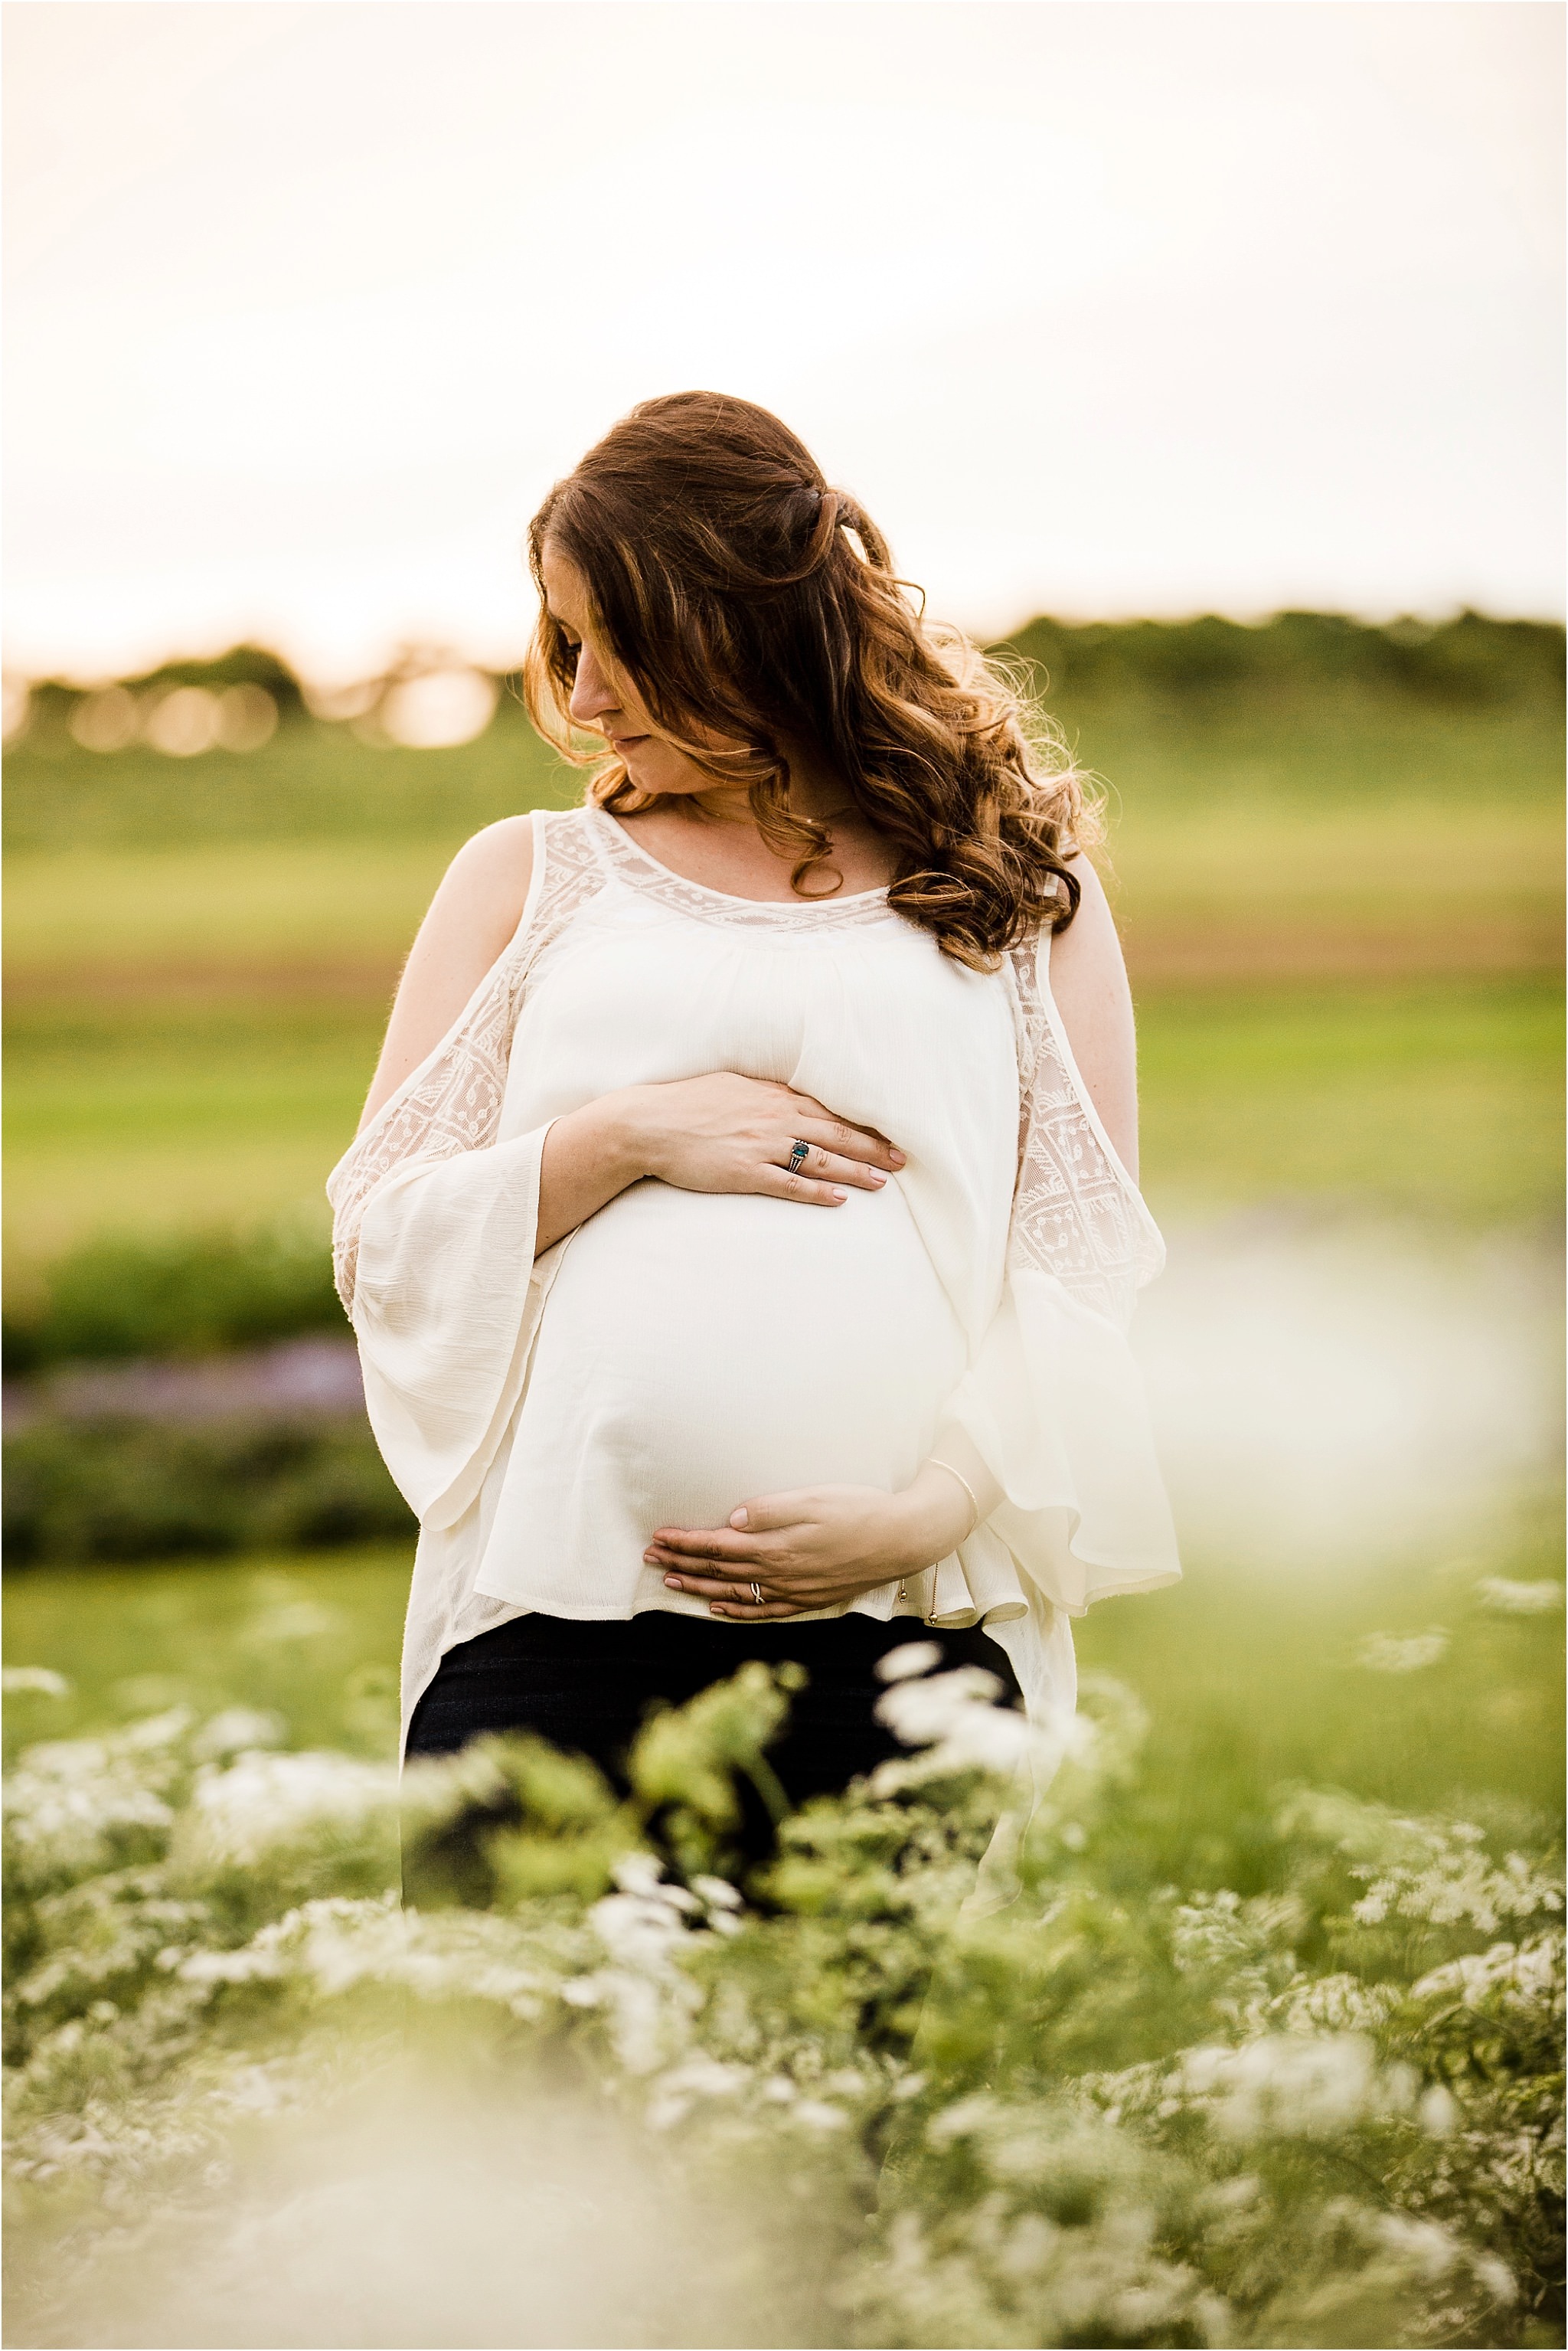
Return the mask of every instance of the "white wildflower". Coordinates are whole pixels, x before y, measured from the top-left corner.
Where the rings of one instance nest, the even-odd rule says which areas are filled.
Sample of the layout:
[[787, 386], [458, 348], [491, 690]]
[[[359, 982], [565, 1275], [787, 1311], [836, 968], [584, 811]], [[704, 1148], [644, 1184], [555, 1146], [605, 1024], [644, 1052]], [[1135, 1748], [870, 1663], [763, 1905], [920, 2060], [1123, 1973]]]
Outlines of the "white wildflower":
[[1402, 1675], [1422, 1670], [1440, 1661], [1449, 1646], [1449, 1635], [1445, 1627], [1435, 1626], [1421, 1634], [1403, 1636], [1381, 1633], [1370, 1635], [1359, 1645], [1355, 1661], [1364, 1669], [1386, 1674]]
[[40, 1667], [12, 1667], [0, 1669], [0, 1689], [5, 1697], [31, 1693], [61, 1699], [69, 1695], [72, 1686], [64, 1676], [50, 1668]]
[[1412, 1865], [1459, 1843], [1481, 1843], [1481, 1831], [1465, 1824], [1396, 1815], [1387, 1808], [1333, 1789], [1298, 1788], [1291, 1793], [1280, 1810], [1276, 1823], [1281, 1834], [1333, 1847], [1354, 1861]]
[[1564, 1585], [1555, 1579], [1525, 1582], [1489, 1576], [1479, 1581], [1474, 1589], [1483, 1607], [1495, 1614], [1521, 1615], [1547, 1614], [1563, 1609], [1564, 1600]]
[[617, 2062], [632, 2077], [645, 2077], [671, 2065], [685, 2053], [689, 2043], [690, 2018], [702, 1998], [695, 1986], [682, 1979], [658, 1980], [644, 1971], [611, 1966], [568, 1980], [560, 1986], [560, 1999], [569, 2006], [596, 2010], [604, 2014]]
[[1396, 2256], [1402, 2266], [1415, 2271], [1424, 2283], [1434, 2283], [1448, 2275], [1461, 2258], [1460, 2249], [1446, 2230], [1435, 2222], [1414, 2219], [1400, 2213], [1378, 2214], [1372, 2225], [1373, 2236], [1382, 2250]]
[[1245, 1901], [1232, 1890], [1221, 1889], [1212, 1893], [1195, 1894], [1175, 1909], [1172, 1931], [1172, 1957], [1180, 1973], [1239, 1966], [1282, 1952], [1302, 1924], [1300, 1905], [1290, 1896], [1260, 1896]]
[[848, 2119], [841, 2109], [817, 2099], [801, 2098], [795, 2103], [790, 2111], [789, 2120], [798, 2126], [819, 2133], [835, 2131], [846, 2127]]
[[1367, 1894], [1354, 1904], [1352, 1914], [1360, 1924], [1379, 1924], [1392, 1916], [1443, 1926], [1467, 1924], [1490, 1934], [1506, 1918], [1523, 1918], [1561, 1910], [1563, 1899], [1558, 1881], [1514, 1853], [1495, 1867], [1478, 1845], [1479, 1833], [1458, 1824], [1448, 1850], [1437, 1849], [1426, 1867], [1398, 1867], [1377, 1872], [1364, 1868], [1359, 1874], [1369, 1879]]
[[79, 1876], [109, 1865], [127, 1836], [162, 1834], [175, 1817], [165, 1795], [183, 1769], [182, 1741], [192, 1719], [187, 1709], [175, 1709], [101, 1739], [44, 1742], [25, 1751], [6, 1784], [7, 1829], [12, 1844], [29, 1874], [54, 1873]]
[[904, 1644], [883, 1656], [874, 1667], [877, 1677], [886, 1683], [894, 1683], [926, 1674], [942, 1662], [943, 1653], [939, 1644], [928, 1641], [917, 1641]]
[[391, 1765], [369, 1763], [328, 1750], [277, 1754], [246, 1752], [225, 1771], [204, 1767], [193, 1789], [185, 1848], [186, 1855], [211, 1864], [255, 1867], [269, 1853], [323, 1832], [342, 1835], [359, 1834], [396, 1802], [396, 1773]]
[[667, 1965], [674, 1947], [687, 1938], [689, 1915], [700, 1907], [685, 1888], [655, 1882], [645, 1891], [620, 1893], [605, 1896], [591, 1906], [587, 1920], [610, 1957], [619, 1964], [659, 1971]]
[[706, 1875], [695, 1875], [690, 1880], [692, 1892], [711, 1908], [732, 1911], [742, 1907], [742, 1897], [734, 1886], [726, 1880]]
[[1414, 2101], [1415, 2079], [1406, 2067], [1379, 2068], [1372, 2043], [1361, 2033], [1268, 2035], [1236, 2048], [1208, 2047], [1187, 2052], [1176, 2075], [1177, 2088], [1188, 2100], [1209, 2107], [1217, 2128], [1227, 2137], [1244, 2142], [1267, 2136], [1330, 2137], [1381, 2116], [1407, 2111]]
[[994, 2123], [1000, 2110], [993, 2098], [982, 2091], [958, 2101], [937, 2113], [926, 2126], [926, 2137], [933, 2145], [943, 2146], [959, 2138], [978, 2136]]
[[201, 1761], [220, 1761], [246, 1750], [278, 1747], [287, 1729], [282, 1717], [276, 1712], [237, 1706], [223, 1710], [204, 1723], [192, 1741], [192, 1753]]
[[1411, 1997], [1416, 2001], [1456, 2000], [1473, 2010], [1496, 1998], [1506, 2006], [1526, 2009], [1551, 2008], [1561, 2003], [1563, 1992], [1563, 1954], [1561, 1938], [1553, 1934], [1538, 1937], [1519, 1949], [1510, 1941], [1495, 1945], [1484, 1953], [1464, 1955], [1427, 1972], [1413, 1988]]
[[1421, 2127], [1430, 2137], [1442, 2137], [1449, 2135], [1457, 2128], [1461, 2118], [1460, 2109], [1453, 2095], [1443, 2085], [1434, 2084], [1422, 2094], [1416, 2107], [1416, 2118]]
[[[897, 1682], [877, 1701], [875, 1713], [906, 1744], [929, 1750], [921, 1761], [936, 1771], [976, 1770], [1009, 1774], [1040, 1740], [1023, 1714], [996, 1704], [1003, 1690], [998, 1678], [982, 1667], [965, 1667], [930, 1679]], [[884, 1782], [880, 1775], [873, 1775], [873, 1791]]]
[[1282, 2021], [1286, 2031], [1301, 2033], [1373, 2032], [1385, 2023], [1400, 2001], [1398, 1989], [1389, 1984], [1367, 1984], [1349, 1973], [1336, 1973], [1294, 1985], [1286, 1996]]

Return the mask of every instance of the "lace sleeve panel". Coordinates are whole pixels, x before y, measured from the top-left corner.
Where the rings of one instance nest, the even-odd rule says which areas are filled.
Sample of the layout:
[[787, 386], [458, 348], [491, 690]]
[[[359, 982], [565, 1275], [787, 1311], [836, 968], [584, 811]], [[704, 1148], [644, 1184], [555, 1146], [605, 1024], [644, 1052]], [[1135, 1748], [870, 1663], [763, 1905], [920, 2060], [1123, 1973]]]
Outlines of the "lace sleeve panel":
[[1049, 932], [1043, 931], [1015, 946], [1009, 956], [1021, 1074], [1019, 1171], [1009, 1237], [1009, 1262], [1053, 1276], [1074, 1296], [1124, 1328], [1130, 1319], [1136, 1290], [1157, 1274], [1164, 1261], [1164, 1244], [1136, 1186], [1117, 1156], [1088, 1095], [1049, 989]]
[[382, 1109], [333, 1170], [326, 1187], [334, 1216], [334, 1280], [347, 1312], [352, 1313], [361, 1228], [366, 1204], [378, 1184], [394, 1169], [417, 1159], [437, 1160], [492, 1145], [497, 1135], [518, 1008], [531, 971], [603, 877], [579, 813], [534, 820], [535, 873], [517, 930], [444, 1040]]

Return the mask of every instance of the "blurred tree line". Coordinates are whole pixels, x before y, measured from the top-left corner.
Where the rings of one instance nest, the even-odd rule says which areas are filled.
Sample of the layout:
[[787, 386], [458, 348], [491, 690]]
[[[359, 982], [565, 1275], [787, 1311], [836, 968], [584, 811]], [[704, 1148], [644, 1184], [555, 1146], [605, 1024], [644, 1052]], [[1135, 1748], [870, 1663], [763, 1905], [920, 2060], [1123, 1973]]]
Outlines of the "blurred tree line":
[[[361, 711], [333, 717], [331, 699], [311, 695], [275, 654], [240, 646], [215, 661], [171, 664], [123, 684], [141, 699], [194, 685], [216, 694], [240, 686], [262, 689], [277, 707], [277, 732], [254, 751], [208, 749], [191, 758], [172, 758], [140, 741], [109, 751], [84, 749], [71, 732], [83, 691], [56, 680], [32, 686], [26, 721], [8, 755], [4, 839], [12, 851], [157, 846], [162, 843], [356, 836], [455, 838], [525, 806], [570, 805], [581, 783], [532, 733], [514, 678], [500, 680], [494, 716], [478, 739], [445, 748], [410, 748], [375, 738]], [[1284, 611], [1256, 626], [1220, 618], [1083, 624], [1039, 618], [992, 650], [1022, 664], [1033, 689], [1070, 731], [1104, 713], [1134, 712], [1184, 730], [1251, 724], [1276, 740], [1282, 726], [1347, 704], [1390, 717], [1488, 712], [1554, 726], [1563, 708], [1565, 634], [1559, 624], [1462, 613], [1440, 624], [1407, 620], [1375, 626], [1336, 614]]]

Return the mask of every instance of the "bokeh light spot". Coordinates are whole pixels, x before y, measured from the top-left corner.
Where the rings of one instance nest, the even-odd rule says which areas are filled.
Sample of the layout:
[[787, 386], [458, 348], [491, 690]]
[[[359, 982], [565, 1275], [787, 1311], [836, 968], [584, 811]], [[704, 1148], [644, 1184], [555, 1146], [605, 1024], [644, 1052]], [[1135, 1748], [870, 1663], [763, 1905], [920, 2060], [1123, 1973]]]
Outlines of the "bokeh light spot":
[[154, 703], [144, 722], [145, 737], [153, 747], [169, 756], [183, 758], [196, 756], [212, 748], [220, 737], [219, 697], [204, 687], [178, 687]]
[[277, 726], [278, 713], [275, 698], [261, 686], [252, 684], [242, 684], [226, 689], [218, 698], [216, 711], [216, 739], [221, 748], [244, 754], [263, 747], [270, 739]]
[[138, 730], [137, 698], [122, 686], [114, 686], [86, 695], [74, 705], [68, 719], [69, 730], [77, 744], [89, 751], [109, 754], [126, 748], [134, 739]]
[[497, 700], [496, 683], [476, 671], [461, 667], [433, 671], [398, 682], [390, 688], [377, 714], [381, 728], [392, 741], [406, 747], [449, 747], [473, 740], [484, 732], [494, 715]]

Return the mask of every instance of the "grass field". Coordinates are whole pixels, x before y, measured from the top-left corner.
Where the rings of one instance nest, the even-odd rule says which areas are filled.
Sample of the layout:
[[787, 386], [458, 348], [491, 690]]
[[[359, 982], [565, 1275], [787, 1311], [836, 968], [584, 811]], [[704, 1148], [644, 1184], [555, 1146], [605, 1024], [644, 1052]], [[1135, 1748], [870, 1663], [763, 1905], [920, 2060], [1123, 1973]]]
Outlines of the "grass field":
[[[1024, 650], [1055, 667], [1065, 735], [1105, 784], [1109, 872], [1140, 1004], [1145, 1185], [1155, 1212], [1179, 1227], [1269, 1206], [1388, 1228], [1419, 1227], [1428, 1253], [1490, 1231], [1549, 1225], [1560, 1194], [1559, 716], [1538, 687], [1404, 697], [1320, 664], [1392, 657], [1382, 638], [1305, 623], [1320, 668], [1278, 668], [1284, 622], [1273, 633], [1228, 632], [1221, 654], [1277, 664], [1262, 682], [1203, 671], [1205, 631], [1155, 632], [1154, 655], [1197, 662], [1183, 692], [1150, 686], [1145, 633], [1026, 634]], [[446, 857], [475, 826], [515, 806], [564, 801], [570, 785], [507, 704], [486, 737], [459, 752], [373, 750], [345, 729], [290, 721], [252, 758], [89, 758], [42, 724], [11, 761], [9, 914], [8, 1288], [91, 1232], [246, 1224], [287, 1212], [323, 1220], [320, 1183], [353, 1128], [401, 956]], [[354, 1557], [20, 1581], [15, 1588], [10, 1639], [78, 1675], [86, 1709], [148, 1674], [195, 1679], [195, 1698], [260, 1693], [326, 1737], [353, 1737], [340, 1698], [360, 1664], [383, 1667], [394, 1650], [403, 1559]], [[1431, 1561], [1325, 1562], [1304, 1593], [1274, 1572], [1241, 1590], [1201, 1562], [1183, 1593], [1092, 1619], [1085, 1647], [1155, 1687], [1155, 1661], [1183, 1652], [1182, 1688], [1212, 1687], [1220, 1714], [1264, 1740], [1256, 1771], [1288, 1769], [1279, 1740], [1372, 1756], [1342, 1708], [1343, 1638], [1311, 1632], [1312, 1610], [1433, 1613]], [[1416, 1684], [1374, 1691], [1414, 1708], [1408, 1741], [1378, 1737], [1416, 1772], [1460, 1764], [1422, 1729]], [[1552, 647], [1475, 626], [1444, 655], [1541, 664]], [[252, 1636], [260, 1621], [317, 1625], [299, 1654]], [[1503, 1573], [1520, 1541], [1510, 1519], [1482, 1539], [1490, 1564]], [[1092, 660], [1133, 658], [1145, 668], [1093, 692]], [[1485, 1740], [1459, 1772], [1484, 1776]], [[1446, 1689], [1447, 1666], [1418, 1688]]]
[[[1230, 1952], [1223, 2001], [1169, 2043], [1264, 2032], [1273, 1938], [1305, 1939], [1322, 2055], [1345, 2054], [1390, 1989], [1446, 1955], [1424, 1928], [1319, 1926], [1325, 1864], [1282, 1859], [1281, 1802], [1303, 1783], [1369, 1834], [1354, 1800], [1394, 1807], [1390, 1850], [1433, 1834], [1405, 1815], [1458, 1817], [1460, 1862], [1552, 1851], [1563, 1812], [1561, 1514], [1542, 1433], [1561, 1156], [1559, 724], [1542, 703], [1398, 697], [1328, 674], [1254, 691], [1068, 693], [1068, 733], [1107, 783], [1110, 876], [1139, 1000], [1145, 1189], [1175, 1245], [1138, 1332], [1183, 1539], [1186, 1580], [1173, 1591], [1102, 1604], [1074, 1631], [1082, 1667], [1135, 1692], [1151, 1722], [1145, 1761], [1053, 1865], [1079, 1907], [983, 1960], [968, 2022], [980, 2108], [1034, 2077], [1045, 2125], [1073, 2071], [1163, 2058], [1164, 1976], [1125, 1956], [1183, 1918]], [[511, 711], [467, 752], [392, 754], [296, 720], [252, 760], [74, 757], [46, 726], [13, 764], [9, 901], [7, 1298], [84, 1237], [324, 1217], [320, 1183], [353, 1128], [401, 956], [444, 860], [469, 831], [507, 809], [563, 795]], [[158, 1716], [136, 1754], [204, 1739], [166, 1711], [264, 1710], [214, 1728], [229, 1740], [343, 1750], [312, 1760], [242, 1758], [225, 1782], [275, 1806], [395, 1751], [397, 1661], [412, 1545], [399, 1541], [330, 1552], [19, 1570], [7, 1579], [5, 1662], [69, 1677], [7, 1699], [5, 1751]], [[1467, 2319], [1432, 2252], [1434, 2213], [1500, 2252], [1545, 2312], [1559, 2272], [1531, 2164], [1546, 2164], [1558, 2039], [1466, 1997], [1444, 2022], [1421, 2011], [1406, 2055], [1464, 2103], [1465, 2123], [1427, 2157], [1448, 2203], [1408, 2188], [1402, 2141], [1291, 2140], [1279, 2176], [1322, 2207], [1319, 2238], [1291, 2238], [1260, 2205], [1230, 2293], [1279, 2266], [1291, 2287], [1255, 2332], [1135, 2325], [1076, 2316], [867, 2322], [861, 2341], [1557, 2342], [1561, 2330], [1521, 2302]], [[245, 2116], [262, 2077], [236, 2004], [193, 2042], [187, 2104], [155, 2041], [172, 1982], [160, 1865], [97, 1876], [38, 1907], [65, 1955], [64, 2032], [35, 2059], [46, 2183], [78, 2106], [136, 2174], [104, 2203], [152, 2288], [192, 2269], [189, 2230], [166, 2252], [125, 2227], [158, 2130], [208, 2130], [216, 2064], [232, 2062]], [[297, 1881], [269, 1849], [220, 1887], [218, 1901], [268, 1919], [309, 1893], [374, 1893], [393, 1865], [314, 1861]], [[965, 2277], [985, 2275], [1012, 2175], [988, 2182], [956, 2109], [949, 2162], [928, 2198], [936, 2231], [980, 2199]], [[1051, 2245], [1075, 2243], [1098, 2195], [1108, 2215], [1092, 2262], [1114, 2279], [1150, 2176], [1111, 2168], [1087, 2201], [1048, 2205]], [[72, 2274], [87, 2206], [44, 2186], [34, 2283]], [[91, 1746], [32, 1763], [114, 1811], [136, 1769]], [[292, 2290], [300, 2266], [249, 2216], [213, 2262], [224, 2295], [257, 2259]], [[1218, 2260], [1243, 2209], [1228, 2148], [1182, 2257]], [[884, 1922], [863, 1914], [864, 1872], [845, 1847], [855, 1999]], [[822, 1921], [813, 1917], [776, 1979], [822, 2008]], [[1359, 2197], [1387, 2276], [1364, 2304], [1346, 2215]], [[1444, 1881], [1454, 1951], [1525, 1937], [1511, 1911], [1472, 1935]], [[115, 1905], [147, 1904], [145, 1991], [102, 1972], [141, 1949]], [[323, 2273], [360, 2275], [334, 2177]], [[1066, 642], [1066, 674], [1125, 653], [1126, 632]], [[812, 2334], [715, 2332], [710, 2340], [848, 2340], [839, 2308]], [[147, 2328], [143, 2340], [248, 2340], [256, 2285], [234, 2332]], [[26, 2340], [131, 2340], [89, 2317]], [[287, 2323], [267, 2340], [349, 2340], [336, 2322]], [[350, 2045], [333, 2011], [320, 2039], [335, 2081]], [[289, 2157], [277, 2195], [285, 2215], [309, 2204]], [[375, 2186], [375, 2274], [386, 2271], [386, 2196]], [[480, 1979], [457, 2029], [476, 2053]], [[825, 2265], [822, 2205], [812, 2205], [812, 2273]], [[1117, 2032], [1093, 2041], [1101, 1986]], [[297, 2126], [320, 2140], [326, 2094]], [[1028, 648], [1061, 665], [1061, 631]], [[403, 2340], [401, 2307], [372, 2339]], [[68, 1427], [72, 1492], [85, 1456]]]
[[[1490, 1614], [1477, 1599], [1478, 1561], [1473, 1552], [1439, 1561], [1334, 1567], [1306, 1577], [1221, 1571], [1193, 1561], [1186, 1583], [1168, 1593], [1101, 1605], [1076, 1632], [1082, 1667], [1113, 1673], [1139, 1692], [1155, 1722], [1151, 1769], [1184, 1870], [1237, 1884], [1249, 1831], [1281, 1782], [1323, 1778], [1397, 1807], [1521, 1813], [1550, 1823], [1561, 1810], [1561, 1618]], [[74, 1685], [68, 1698], [18, 1696], [7, 1708], [9, 1747], [183, 1704], [203, 1713], [238, 1704], [280, 1713], [292, 1741], [377, 1755], [394, 1751], [396, 1663], [410, 1558], [404, 1546], [338, 1554], [269, 1557], [229, 1564], [77, 1571], [13, 1579], [6, 1606], [6, 1662], [64, 1669]], [[1557, 1572], [1552, 1513], [1542, 1510], [1503, 1530], [1486, 1571], [1530, 1583]], [[1424, 1670], [1379, 1674], [1356, 1662], [1368, 1635], [1421, 1634], [1437, 1620], [1454, 1635], [1447, 1653]]]
[[[1551, 969], [1557, 944], [1556, 813], [1537, 806], [1499, 813], [1485, 882], [1456, 881], [1453, 811], [1432, 800], [1330, 813], [1300, 804], [1123, 813], [1111, 836], [1112, 880], [1140, 1005], [1149, 1190], [1156, 1202], [1305, 1189], [1505, 1218], [1541, 1212], [1553, 1198], [1558, 1063]], [[249, 1221], [301, 1208], [319, 1215], [321, 1183], [354, 1127], [401, 958], [455, 838], [347, 843], [338, 840], [17, 854], [8, 885], [8, 1282], [95, 1229]]]

